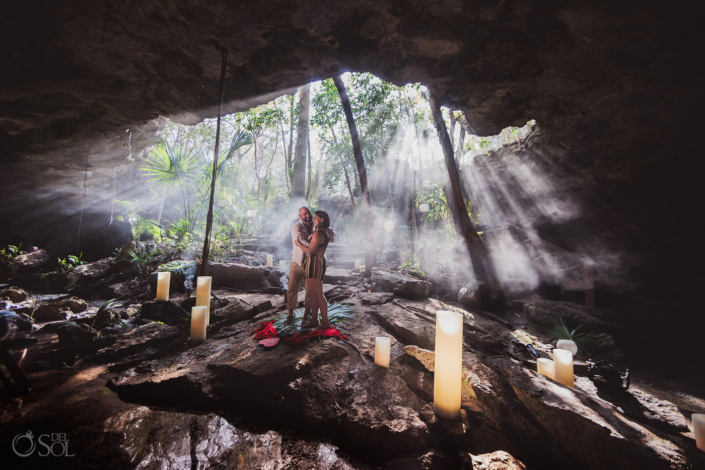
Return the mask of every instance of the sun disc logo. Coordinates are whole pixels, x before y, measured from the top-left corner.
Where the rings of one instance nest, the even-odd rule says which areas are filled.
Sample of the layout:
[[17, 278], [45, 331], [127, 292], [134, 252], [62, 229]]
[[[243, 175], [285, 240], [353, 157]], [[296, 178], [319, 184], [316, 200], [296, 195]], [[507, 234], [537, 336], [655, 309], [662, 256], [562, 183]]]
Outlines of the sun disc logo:
[[56, 457], [73, 457], [74, 455], [69, 452], [69, 440], [65, 433], [56, 433], [42, 434], [38, 436], [35, 443], [35, 437], [30, 429], [24, 434], [20, 434], [16, 435], [12, 442], [13, 451], [20, 457], [28, 457], [32, 455], [39, 444], [44, 450], [40, 449], [36, 454], [40, 457], [45, 457], [49, 456]]
[[[36, 447], [33, 437], [33, 433], [29, 430], [24, 434], [18, 434], [13, 440], [12, 444], [13, 450], [18, 456], [23, 457], [27, 457], [31, 455], [34, 451]], [[28, 445], [24, 440], [25, 441], [29, 441]]]

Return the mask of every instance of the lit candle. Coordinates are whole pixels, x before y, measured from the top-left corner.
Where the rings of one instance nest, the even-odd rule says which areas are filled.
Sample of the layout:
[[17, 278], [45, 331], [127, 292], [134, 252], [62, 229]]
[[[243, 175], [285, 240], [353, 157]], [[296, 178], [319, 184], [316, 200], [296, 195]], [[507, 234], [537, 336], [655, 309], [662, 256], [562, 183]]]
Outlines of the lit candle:
[[705, 451], [705, 414], [692, 414], [692, 419], [694, 431], [696, 442], [697, 447], [701, 450]]
[[284, 270], [285, 268], [285, 260], [280, 260], [279, 263], [279, 268], [280, 270]]
[[570, 351], [574, 356], [577, 355], [578, 351], [578, 347], [574, 341], [568, 340], [558, 340], [556, 344], [556, 348], [559, 349], [564, 349]]
[[190, 340], [192, 342], [201, 342], [206, 339], [207, 317], [208, 314], [207, 307], [203, 306], [192, 307], [191, 317]]
[[206, 319], [206, 326], [210, 325], [209, 324], [209, 317], [212, 277], [208, 276], [199, 276], [197, 279], [196, 306], [204, 306], [207, 308]]
[[267, 254], [267, 258], [266, 264], [268, 267], [272, 267], [273, 265], [273, 255], [271, 254]]
[[573, 355], [570, 351], [562, 349], [554, 349], [553, 353], [555, 365], [555, 380], [562, 384], [570, 387], [574, 387]]
[[555, 380], [555, 364], [553, 360], [544, 358], [538, 358], [537, 361], [537, 369], [538, 373], [546, 376], [551, 379]]
[[355, 260], [355, 265], [354, 267], [355, 271], [359, 271], [360, 269], [361, 261], [358, 259]]
[[390, 338], [386, 337], [377, 337], [375, 343], [375, 364], [384, 367], [389, 368], [390, 356], [390, 347], [391, 343]]
[[436, 317], [435, 357], [434, 376], [434, 404], [435, 412], [439, 417], [449, 419], [459, 419], [461, 410], [462, 368], [462, 347], [463, 315], [459, 313], [450, 311], [437, 311]]
[[171, 272], [157, 272], [157, 282], [156, 301], [168, 301], [169, 299], [170, 276]]

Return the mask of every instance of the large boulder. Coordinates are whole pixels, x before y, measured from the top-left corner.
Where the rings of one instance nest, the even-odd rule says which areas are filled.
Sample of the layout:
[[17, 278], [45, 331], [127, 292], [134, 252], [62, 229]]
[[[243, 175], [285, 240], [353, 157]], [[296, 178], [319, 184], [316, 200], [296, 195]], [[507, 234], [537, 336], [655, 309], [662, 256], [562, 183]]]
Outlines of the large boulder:
[[596, 400], [582, 390], [581, 381], [589, 381], [583, 378], [579, 378], [574, 389], [559, 384], [523, 367], [515, 361], [505, 358], [496, 358], [493, 362], [502, 371], [521, 402], [560, 445], [570, 453], [579, 468], [591, 469], [598, 468], [641, 468], [658, 469], [691, 468], [683, 452], [674, 442], [661, 436], [653, 430], [625, 418], [617, 407], [603, 400]]
[[13, 302], [18, 303], [16, 302], [21, 302], [27, 299], [27, 294], [24, 290], [17, 287], [9, 287], [0, 289], [0, 299], [8, 299]]
[[420, 318], [410, 313], [397, 305], [391, 304], [386, 304], [378, 306], [367, 307], [364, 312], [370, 315], [386, 330], [392, 334], [402, 342], [408, 345], [415, 345], [428, 350], [433, 350], [435, 346], [435, 323]]
[[10, 269], [11, 276], [15, 276], [29, 274], [37, 272], [45, 265], [48, 260], [48, 253], [43, 249], [39, 249], [39, 250], [17, 256], [12, 261]]
[[114, 344], [107, 348], [99, 350], [93, 359], [100, 362], [114, 362], [140, 353], [151, 348], [161, 348], [176, 340], [185, 338], [184, 334], [178, 327], [162, 324], [157, 322], [153, 322], [139, 327], [121, 336]]
[[[376, 366], [363, 351], [374, 348], [374, 338], [386, 333], [368, 314], [356, 316], [347, 333], [355, 335], [357, 348], [351, 344], [334, 340], [314, 341], [299, 349], [281, 345], [271, 350], [264, 350], [250, 336], [253, 326], [246, 322], [240, 322], [222, 329], [202, 344], [180, 351], [176, 354], [148, 361], [124, 372], [109, 382], [109, 386], [124, 400], [146, 404], [178, 405], [198, 402], [201, 406], [232, 410], [243, 415], [278, 423], [286, 422], [301, 429], [315, 429], [318, 434], [354, 449], [363, 449], [367, 455], [387, 458], [419, 452], [430, 444], [432, 437], [421, 412], [428, 404], [409, 388], [404, 381], [390, 370]], [[393, 357], [399, 352], [397, 343], [393, 340]]]
[[55, 329], [59, 339], [59, 343], [62, 348], [70, 352], [80, 354], [90, 354], [106, 346], [106, 339], [99, 333], [95, 330], [85, 325], [78, 324], [71, 322], [67, 322]]
[[[281, 279], [283, 274], [277, 270], [279, 269], [263, 267], [254, 267], [241, 264], [229, 263], [218, 263], [208, 262], [206, 275], [212, 277], [212, 288], [227, 287], [245, 290], [263, 290], [269, 288], [281, 288], [282, 284]], [[196, 271], [200, 273], [200, 263]]]
[[546, 300], [538, 298], [529, 300], [516, 300], [511, 303], [513, 307], [524, 311], [532, 322], [539, 323], [555, 321], [559, 317], [571, 318], [577, 323], [582, 324], [584, 329], [596, 332], [605, 332], [611, 334], [617, 334], [622, 332], [623, 317], [620, 312], [567, 302]]
[[501, 304], [501, 296], [486, 283], [482, 281], [476, 280], [471, 283], [461, 288], [458, 293], [458, 302], [468, 307], [486, 310], [493, 310]]
[[187, 324], [190, 318], [190, 313], [183, 309], [180, 304], [175, 301], [169, 301], [165, 302], [157, 301], [149, 301], [143, 303], [141, 308], [140, 317], [143, 319], [158, 321], [162, 322], [166, 324], [175, 326]]
[[360, 279], [362, 274], [353, 272], [349, 269], [335, 267], [327, 267], [325, 275], [323, 278], [323, 282], [332, 284], [348, 282]]
[[246, 320], [252, 318], [259, 313], [256, 307], [249, 303], [241, 299], [235, 298], [230, 298], [228, 305], [217, 309], [214, 313], [219, 317], [225, 320], [230, 320], [234, 323], [235, 322]]
[[[345, 458], [337, 455], [337, 447], [323, 442], [317, 442], [279, 433], [273, 430], [254, 432], [240, 426], [236, 427], [226, 419], [216, 414], [200, 414], [155, 410], [145, 407], [137, 407], [113, 415], [107, 420], [104, 434], [122, 436], [119, 455], [111, 457], [115, 467], [191, 469], [222, 468], [242, 470], [285, 469], [351, 470], [361, 467], [350, 465]], [[104, 461], [109, 454], [103, 445], [93, 449], [86, 448], [85, 452], [94, 453], [86, 461]]]
[[461, 453], [461, 463], [460, 470], [526, 470], [525, 465], [508, 453], [500, 450], [488, 454], [474, 455], [467, 453]]
[[32, 323], [31, 320], [25, 318], [13, 312], [5, 310], [0, 310], [0, 341], [9, 333], [13, 331], [31, 331], [32, 327]]
[[35, 310], [33, 317], [37, 322], [42, 322], [62, 320], [66, 320], [74, 314], [87, 311], [88, 305], [85, 300], [75, 297], [70, 297], [67, 299], [61, 300], [45, 304], [42, 305]]
[[384, 268], [376, 267], [372, 269], [372, 281], [380, 286], [392, 290], [396, 295], [413, 298], [426, 297], [430, 294], [431, 286], [430, 282], [397, 272], [394, 272]]
[[81, 286], [85, 286], [98, 283], [106, 277], [108, 271], [113, 263], [111, 259], [104, 259], [95, 262], [81, 265], [74, 268], [68, 275], [68, 287], [69, 289]]

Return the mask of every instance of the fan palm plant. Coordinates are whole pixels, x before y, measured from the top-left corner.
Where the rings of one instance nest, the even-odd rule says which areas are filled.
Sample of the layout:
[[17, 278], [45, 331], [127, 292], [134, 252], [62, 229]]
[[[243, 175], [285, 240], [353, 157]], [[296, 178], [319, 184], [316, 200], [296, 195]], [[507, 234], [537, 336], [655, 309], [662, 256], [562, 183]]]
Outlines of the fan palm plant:
[[178, 144], [171, 144], [164, 139], [160, 144], [152, 148], [149, 153], [149, 157], [141, 169], [148, 176], [153, 188], [164, 190], [163, 197], [159, 215], [157, 221], [160, 221], [166, 195], [177, 188], [181, 191], [184, 204], [184, 216], [187, 217], [189, 212], [188, 187], [193, 181], [197, 167], [198, 159], [192, 150]]
[[568, 317], [557, 316], [529, 326], [532, 333], [555, 340], [570, 340], [576, 343], [579, 348], [589, 354], [596, 355], [604, 353], [606, 348], [613, 344], [612, 338], [608, 335], [604, 333], [598, 333], [581, 330], [583, 324], [576, 323], [576, 320]]
[[[352, 306], [344, 303], [331, 303], [328, 307], [328, 318], [331, 326], [335, 327], [342, 331], [346, 329], [351, 325], [357, 314]], [[291, 324], [286, 324], [287, 315], [284, 314], [275, 319], [273, 326], [278, 331], [281, 336], [289, 336], [297, 333], [307, 331], [311, 329], [300, 329], [299, 326], [303, 317], [305, 308], [300, 308], [293, 311], [295, 319]]]
[[[225, 170], [233, 160], [233, 158], [238, 150], [242, 147], [253, 144], [253, 137], [251, 133], [242, 129], [236, 129], [230, 144], [227, 149], [219, 153], [218, 160], [218, 164], [216, 177], [221, 178]], [[199, 163], [205, 182], [209, 183], [212, 176], [213, 170], [212, 159], [209, 153], [208, 149], [203, 148], [201, 154]]]

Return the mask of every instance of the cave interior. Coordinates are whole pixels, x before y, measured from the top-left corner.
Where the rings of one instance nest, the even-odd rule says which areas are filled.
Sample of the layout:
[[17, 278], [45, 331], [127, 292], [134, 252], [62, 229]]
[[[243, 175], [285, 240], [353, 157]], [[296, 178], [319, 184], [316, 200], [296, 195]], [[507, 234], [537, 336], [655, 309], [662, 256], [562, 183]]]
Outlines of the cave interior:
[[[14, 468], [36, 468], [48, 460], [62, 468], [417, 468], [422, 469], [705, 468], [705, 422], [695, 417], [705, 412], [705, 362], [702, 355], [704, 264], [701, 224], [702, 88], [696, 68], [702, 57], [698, 16], [690, 3], [497, 0], [428, 2], [383, 0], [234, 2], [185, 0], [84, 2], [38, 0], [0, 13], [0, 167], [4, 176], [0, 204], [0, 335], [0, 457]], [[240, 173], [252, 157], [256, 175], [242, 193], [261, 202], [251, 217], [239, 208], [240, 231], [251, 231], [252, 239], [212, 243], [211, 249], [233, 255], [208, 264], [214, 285], [205, 343], [188, 340], [202, 242], [171, 248], [147, 233], [135, 234], [129, 210], [139, 200], [152, 219], [177, 220], [187, 204], [183, 189], [156, 195], [143, 171], [155, 149], [175, 133], [204, 130], [202, 158], [211, 165], [215, 130], [222, 128], [221, 146], [234, 145], [233, 131], [268, 113], [279, 113], [260, 149], [264, 169], [269, 151], [279, 179], [261, 177], [248, 148], [227, 155]], [[305, 203], [328, 212], [340, 239], [328, 248], [329, 270], [322, 286], [343, 338], [311, 339], [303, 345], [261, 346], [251, 333], [271, 320], [283, 333], [290, 251], [289, 228]], [[438, 313], [447, 310], [463, 314], [461, 418], [449, 421], [434, 414], [434, 369]], [[461, 136], [455, 168], [477, 241], [488, 248], [500, 287], [488, 294], [478, 283], [471, 244], [464, 244], [456, 214], [430, 220], [420, 207], [432, 193], [454, 210], [442, 135]], [[402, 105], [425, 119], [422, 133], [413, 119], [386, 136], [368, 133], [361, 90], [380, 90], [395, 98], [403, 118]], [[537, 357], [553, 361], [556, 321], [584, 341], [574, 359], [574, 388], [537, 374]], [[347, 85], [358, 123], [369, 183], [360, 177], [343, 108], [335, 108], [335, 123], [316, 120], [325, 105], [340, 106], [335, 76]], [[308, 150], [301, 143], [303, 89], [310, 89], [312, 110], [308, 154], [308, 190], [302, 202], [293, 197], [296, 169], [284, 166]], [[172, 276], [170, 301], [155, 301], [158, 266], [181, 260], [192, 263]], [[595, 382], [590, 361], [608, 363], [631, 379], [628, 390]], [[66, 452], [45, 457], [20, 445], [44, 435]], [[375, 365], [375, 337], [391, 338], [389, 367]], [[217, 231], [227, 211], [245, 199], [210, 200]], [[443, 113], [443, 133], [430, 116], [435, 99]], [[362, 217], [368, 187], [372, 223]], [[209, 202], [205, 195], [199, 203], [203, 225]], [[284, 265], [267, 267], [267, 254]], [[304, 306], [304, 290], [295, 301]]]

